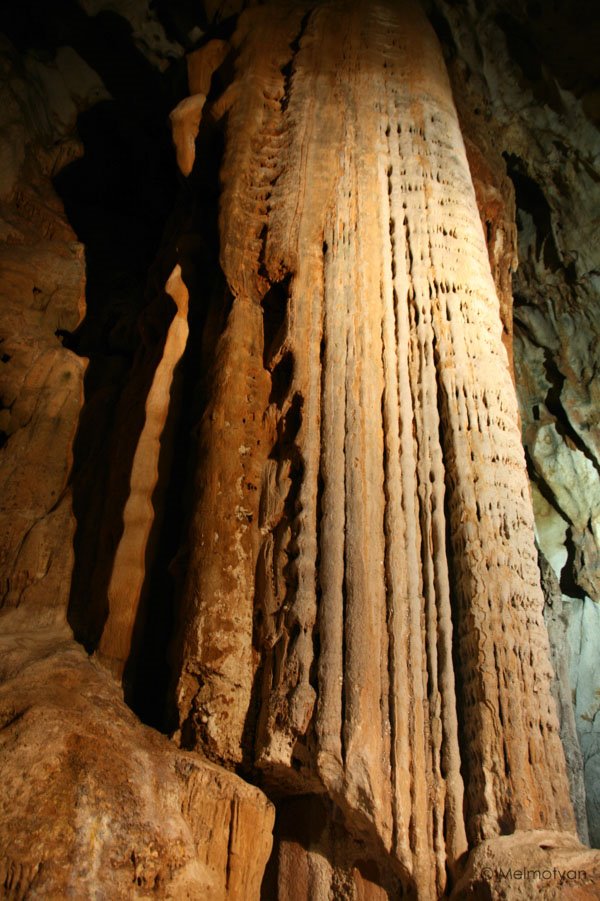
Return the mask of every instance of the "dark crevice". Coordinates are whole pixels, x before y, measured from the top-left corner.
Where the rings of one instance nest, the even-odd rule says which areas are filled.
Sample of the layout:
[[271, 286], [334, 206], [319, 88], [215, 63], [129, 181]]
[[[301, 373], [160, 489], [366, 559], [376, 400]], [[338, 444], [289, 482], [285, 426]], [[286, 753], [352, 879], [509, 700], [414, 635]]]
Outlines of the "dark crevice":
[[554, 238], [551, 208], [539, 184], [528, 174], [526, 162], [516, 155], [504, 152], [503, 156], [506, 162], [508, 174], [514, 185], [517, 210], [517, 225], [520, 225], [518, 211], [522, 210], [532, 217], [536, 231], [536, 255], [539, 259], [543, 253], [544, 266], [552, 273], [563, 270], [568, 280], [574, 278], [574, 273], [569, 268], [564, 266]]
[[281, 108], [282, 112], [286, 111], [289, 104], [295, 57], [299, 51], [301, 42], [313, 10], [309, 9], [304, 15], [301, 21], [299, 32], [296, 37], [290, 44], [290, 48], [292, 55], [289, 61], [281, 67], [280, 71], [284, 78], [284, 83], [283, 96], [281, 102]]
[[279, 281], [272, 283], [262, 299], [261, 303], [263, 311], [263, 364], [266, 369], [271, 369], [272, 361], [283, 342], [285, 331], [288, 304], [290, 293], [291, 272]]
[[446, 18], [440, 10], [436, 8], [431, 8], [427, 14], [430, 22], [435, 32], [442, 47], [446, 60], [449, 62], [457, 57], [458, 52], [451, 28]]
[[560, 586], [561, 592], [569, 597], [585, 600], [586, 596], [586, 592], [578, 585], [576, 580], [577, 564], [577, 549], [573, 540], [573, 530], [570, 526], [566, 531], [565, 542], [565, 547], [567, 551], [567, 559], [561, 570], [560, 577]]
[[[342, 622], [341, 649], [341, 692], [340, 715], [340, 737], [341, 757], [344, 768], [346, 764], [347, 746], [347, 727], [346, 723], [348, 684], [347, 664], [348, 658], [347, 642], [348, 622], [348, 583], [349, 561], [348, 522], [348, 507], [349, 503], [348, 492], [348, 437], [350, 433], [350, 415], [347, 388], [345, 384], [345, 394], [343, 398], [344, 408], [344, 443], [342, 464], [344, 468], [343, 475], [344, 516], [343, 531], [343, 559], [344, 569], [341, 587], [342, 601], [341, 618]], [[350, 331], [346, 335], [346, 344], [345, 363], [346, 367], [349, 356]]]
[[275, 403], [280, 410], [290, 391], [294, 373], [294, 357], [291, 351], [287, 351], [281, 358], [272, 370], [272, 385], [269, 400], [270, 403]]
[[567, 412], [562, 404], [561, 397], [562, 389], [566, 378], [560, 371], [550, 351], [545, 348], [544, 361], [544, 368], [547, 380], [550, 384], [545, 400], [545, 404], [548, 410], [555, 418], [555, 426], [558, 433], [566, 442], [567, 446], [572, 445], [579, 451], [591, 462], [600, 477], [600, 463], [593, 455], [590, 450], [571, 424]]
[[[385, 386], [381, 396], [381, 420], [383, 439], [383, 468], [384, 478], [383, 482], [384, 500], [383, 528], [384, 540], [384, 582], [387, 637], [387, 665], [389, 676], [387, 703], [390, 728], [390, 764], [392, 780], [395, 780], [398, 766], [396, 744], [399, 725], [396, 718], [395, 689], [398, 677], [395, 664], [396, 651], [394, 598], [392, 590], [393, 578], [391, 555], [390, 551], [393, 540], [392, 529], [392, 520], [390, 514], [390, 489], [391, 477], [387, 435], [394, 424], [388, 422], [386, 411], [386, 392], [391, 389]], [[398, 840], [398, 820], [397, 799], [393, 796], [392, 805], [392, 840], [394, 847]], [[382, 320], [381, 330], [382, 340], [382, 372], [386, 371], [385, 356], [384, 324]]]

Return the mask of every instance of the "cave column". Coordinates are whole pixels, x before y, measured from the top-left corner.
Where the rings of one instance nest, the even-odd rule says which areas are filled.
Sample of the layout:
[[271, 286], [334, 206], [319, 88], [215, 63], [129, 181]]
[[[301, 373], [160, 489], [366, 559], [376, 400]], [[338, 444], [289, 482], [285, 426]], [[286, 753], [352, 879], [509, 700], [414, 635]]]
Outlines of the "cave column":
[[469, 846], [514, 830], [575, 829], [553, 701], [525, 463], [497, 296], [464, 145], [441, 52], [430, 26], [416, 4], [341, 2], [270, 4], [243, 13], [234, 40], [238, 55], [221, 177], [221, 262], [234, 302], [219, 348], [212, 400], [200, 426], [201, 451], [190, 571], [184, 596], [179, 689], [181, 740], [220, 758], [256, 767], [278, 794], [319, 794], [333, 805], [351, 841], [361, 841], [387, 874], [426, 899], [441, 894]]

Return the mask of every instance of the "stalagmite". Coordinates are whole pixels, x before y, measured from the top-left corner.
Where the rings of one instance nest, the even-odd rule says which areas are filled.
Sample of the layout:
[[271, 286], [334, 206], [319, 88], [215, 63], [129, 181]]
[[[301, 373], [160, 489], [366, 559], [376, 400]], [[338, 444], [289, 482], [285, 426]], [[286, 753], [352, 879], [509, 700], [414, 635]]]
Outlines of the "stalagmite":
[[220, 215], [221, 261], [233, 304], [217, 353], [211, 400], [199, 429], [202, 452], [179, 648], [180, 740], [218, 760], [260, 768], [266, 785], [287, 795], [321, 794], [335, 804], [349, 835], [387, 853], [394, 876], [424, 899], [438, 896], [470, 843], [514, 831], [541, 828], [573, 830], [574, 823], [553, 701], [525, 464], [496, 293], [466, 156], [441, 53], [429, 25], [415, 4], [374, 2], [268, 4], [245, 11], [232, 41], [239, 54], [226, 135]]

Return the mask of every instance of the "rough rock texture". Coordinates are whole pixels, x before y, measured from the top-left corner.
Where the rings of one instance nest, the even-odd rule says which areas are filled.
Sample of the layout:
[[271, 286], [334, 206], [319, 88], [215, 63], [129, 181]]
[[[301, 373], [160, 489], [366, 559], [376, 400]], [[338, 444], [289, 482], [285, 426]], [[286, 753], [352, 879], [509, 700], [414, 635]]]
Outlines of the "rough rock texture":
[[0, 376], [2, 453], [0, 459], [0, 480], [4, 488], [0, 512], [1, 547], [0, 609], [15, 608], [25, 624], [33, 607], [40, 625], [62, 619], [68, 599], [73, 527], [70, 492], [67, 486], [73, 441], [82, 402], [85, 362], [62, 347], [59, 333], [77, 328], [84, 311], [85, 266], [83, 249], [68, 224], [50, 182], [52, 175], [82, 151], [71, 135], [78, 109], [73, 98], [75, 83], [82, 107], [103, 97], [103, 84], [76, 54], [65, 50], [47, 68], [32, 59], [24, 65], [8, 42], [2, 42], [2, 114], [7, 123], [0, 140], [0, 271], [2, 280], [1, 369]]
[[548, 631], [551, 653], [551, 661], [554, 672], [552, 691], [556, 704], [560, 725], [560, 735], [565, 754], [578, 833], [583, 842], [589, 843], [583, 759], [577, 731], [575, 713], [572, 698], [570, 665], [571, 657], [568, 636], [569, 618], [556, 576], [552, 567], [540, 551], [539, 561], [545, 600], [544, 617]]
[[[22, 61], [6, 41], [2, 46], [2, 114], [8, 122], [0, 144], [2, 440], [0, 474], [3, 486], [0, 624], [0, 894], [3, 898], [132, 897], [256, 899], [272, 843], [273, 808], [262, 792], [196, 754], [182, 752], [160, 734], [143, 726], [123, 702], [121, 690], [108, 674], [74, 642], [67, 621], [73, 562], [73, 445], [83, 399], [85, 361], [62, 345], [61, 337], [76, 330], [84, 311], [86, 263], [83, 247], [68, 224], [51, 182], [84, 151], [74, 136], [76, 114], [107, 96], [101, 81], [74, 51], [65, 48], [44, 65], [34, 55]], [[174, 373], [186, 343], [188, 294], [177, 266], [166, 286], [171, 310], [151, 370], [137, 455], [133, 456], [126, 522], [110, 584], [110, 613], [102, 650], [119, 673], [128, 656], [133, 620], [138, 618], [146, 551], [154, 521], [159, 453], [164, 452], [166, 420], [176, 397]]]
[[561, 585], [565, 615], [569, 621], [571, 685], [585, 766], [591, 841], [600, 844], [598, 709], [600, 635], [597, 628], [598, 568], [600, 541], [600, 459], [598, 439], [598, 380], [600, 339], [597, 224], [600, 199], [600, 137], [598, 131], [598, 82], [600, 67], [594, 48], [600, 26], [594, 4], [558, 2], [549, 7], [515, 2], [452, 4], [437, 0], [428, 6], [444, 44], [463, 125], [475, 139], [492, 170], [503, 153], [516, 193], [519, 267], [515, 276], [514, 353], [524, 440], [533, 484], [538, 540]]
[[[79, 896], [375, 900], [405, 897], [596, 897], [598, 862], [571, 834], [586, 835], [583, 771], [593, 840], [597, 800], [597, 524], [596, 315], [589, 304], [597, 273], [591, 248], [595, 153], [588, 120], [596, 107], [584, 83], [570, 120], [539, 108], [562, 98], [544, 67], [528, 95], [526, 58], [513, 38], [519, 4], [425, 3], [448, 53], [457, 113], [438, 46], [419, 8], [405, 2], [224, 2], [147, 4], [144, 0], [82, 0], [6, 27], [21, 50], [29, 37], [42, 48], [19, 59], [7, 44], [3, 67], [6, 126], [0, 156], [5, 341], [2, 472], [6, 485], [0, 663], [1, 890], [7, 896]], [[516, 206], [520, 263], [514, 345], [539, 542], [561, 583], [542, 565], [552, 679], [512, 372], [511, 278], [517, 262]], [[172, 674], [179, 746], [140, 724], [104, 666], [122, 681], [127, 702], [146, 721], [168, 731], [162, 703]], [[176, 171], [167, 128], [169, 110], [182, 188], [172, 217], [169, 174]], [[585, 230], [572, 212], [557, 221], [572, 196], [580, 197]], [[50, 178], [63, 198], [79, 241], [63, 215]], [[92, 657], [71, 639], [67, 619]], [[80, 329], [85, 276], [88, 310]], [[180, 95], [186, 64], [190, 98]], [[553, 38], [531, 30], [547, 50]], [[75, 117], [86, 152], [74, 137]]]
[[149, 897], [246, 901], [258, 897], [263, 873], [270, 852], [274, 808], [259, 790], [194, 754], [183, 753], [157, 732], [141, 725], [124, 704], [113, 678], [64, 633], [36, 633], [32, 630], [19, 634], [3, 633], [0, 696], [0, 777], [3, 787], [0, 805], [0, 892], [4, 898], [102, 897], [119, 899]]
[[526, 901], [533, 898], [548, 901], [583, 901], [600, 897], [600, 859], [598, 854], [582, 847], [574, 837], [561, 833], [540, 830], [529, 833], [517, 833], [483, 842], [471, 853], [465, 873], [450, 897], [457, 899], [485, 899], [491, 901]]
[[386, 851], [388, 872], [425, 898], [438, 895], [470, 842], [517, 829], [575, 828], [554, 707], [525, 464], [497, 297], [462, 138], [441, 56], [424, 18], [411, 4], [343, 7], [297, 3], [244, 12], [232, 41], [239, 52], [221, 174], [221, 264], [234, 301], [218, 350], [211, 399], [200, 428], [201, 460], [181, 627], [180, 741], [217, 759], [257, 768], [274, 792], [324, 794], [335, 803], [348, 833], [367, 845], [372, 859]]

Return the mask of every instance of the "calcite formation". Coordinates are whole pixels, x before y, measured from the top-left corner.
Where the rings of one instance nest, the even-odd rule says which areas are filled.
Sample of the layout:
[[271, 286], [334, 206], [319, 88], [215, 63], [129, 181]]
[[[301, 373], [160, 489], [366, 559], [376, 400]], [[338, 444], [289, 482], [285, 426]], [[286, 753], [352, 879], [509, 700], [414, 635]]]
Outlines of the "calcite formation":
[[599, 204], [598, 59], [591, 50], [596, 27], [593, 10], [562, 2], [538, 15], [532, 7], [494, 1], [481, 8], [435, 0], [429, 6], [445, 43], [451, 77], [464, 131], [476, 136], [488, 165], [503, 154], [516, 194], [519, 265], [514, 277], [514, 354], [523, 439], [529, 461], [538, 542], [560, 582], [562, 615], [567, 621], [567, 641], [560, 639], [555, 651], [568, 669], [579, 741], [583, 752], [589, 829], [592, 845], [600, 844], [600, 736], [598, 719], [600, 628], [598, 572], [599, 546], [600, 450], [598, 442], [598, 385], [600, 320], [598, 300], [600, 257], [594, 223]]
[[[1, 388], [2, 392], [0, 478], [3, 490], [1, 511], [0, 686], [0, 897], [9, 899], [85, 897], [120, 898], [145, 897], [257, 899], [271, 848], [274, 808], [261, 791], [199, 755], [180, 751], [162, 735], [142, 725], [124, 702], [121, 686], [74, 641], [67, 619], [73, 565], [72, 454], [83, 398], [84, 360], [62, 345], [61, 335], [76, 329], [85, 311], [85, 252], [68, 223], [49, 179], [83, 151], [68, 135], [78, 112], [59, 76], [75, 81], [82, 106], [87, 91], [94, 103], [103, 90], [77, 54], [63, 52], [47, 77], [28, 83], [11, 47], [3, 46], [1, 91], [4, 115], [15, 125], [1, 145], [0, 205], [2, 301]], [[120, 676], [129, 654], [133, 623], [139, 615], [145, 560], [153, 524], [159, 450], [173, 398], [173, 374], [186, 343], [188, 294], [177, 265], [166, 286], [175, 309], [146, 398], [144, 423], [133, 459], [127, 514], [110, 582], [109, 615], [98, 655]], [[11, 156], [10, 138], [19, 137]]]
[[[439, 44], [420, 6], [412, 0], [335, 0], [246, 3], [204, 2], [204, 18], [226, 24], [187, 57], [189, 98], [177, 97], [170, 121], [182, 192], [152, 276], [132, 359], [106, 364], [116, 383], [88, 380], [86, 408], [80, 418], [86, 363], [59, 341], [83, 316], [84, 251], [61, 212], [49, 180], [81, 149], [67, 140], [68, 127], [43, 137], [29, 121], [24, 155], [2, 149], [0, 184], [5, 333], [2, 471], [5, 475], [0, 653], [0, 889], [6, 897], [146, 897], [297, 901], [328, 899], [598, 897], [600, 857], [579, 844], [575, 831], [585, 838], [583, 767], [578, 740], [584, 708], [594, 713], [593, 678], [580, 688], [574, 717], [565, 650], [567, 602], [542, 561], [547, 626], [512, 367], [511, 276], [516, 264], [514, 202], [499, 151], [464, 99], [457, 112]], [[158, 544], [175, 527], [185, 538], [169, 568], [176, 578], [169, 606], [172, 740], [143, 725], [128, 707], [147, 623], [160, 607], [153, 570], [168, 565]], [[577, 466], [579, 448], [564, 442], [552, 411], [540, 409], [528, 441], [536, 471], [551, 483], [558, 461], [588, 475], [589, 491], [556, 493], [572, 527], [585, 590], [595, 591], [595, 466]], [[154, 13], [127, 1], [81, 0], [88, 13], [129, 16], [132, 45], [161, 70], [181, 48], [166, 37]], [[93, 96], [104, 95], [84, 64], [62, 49], [55, 65], [74, 69]], [[579, 672], [592, 664], [588, 608], [581, 600]], [[30, 90], [7, 66], [11, 134], [22, 127], [13, 100]], [[562, 558], [566, 526], [555, 510], [549, 558]], [[117, 412], [100, 411], [108, 434], [89, 439], [89, 421], [113, 397]], [[182, 455], [187, 405], [202, 412]], [[574, 429], [589, 450], [596, 439], [585, 414]], [[171, 471], [188, 466], [194, 485]], [[96, 316], [118, 316], [120, 300]], [[78, 424], [77, 466], [70, 469]], [[173, 504], [174, 485], [187, 496]], [[97, 489], [92, 483], [105, 448]]]
[[397, 878], [425, 898], [441, 894], [468, 845], [514, 829], [575, 828], [554, 704], [526, 471], [496, 292], [464, 147], [444, 65], [433, 34], [416, 6], [381, 3], [369, 6], [325, 4], [270, 5], [243, 13], [234, 40], [239, 56], [227, 126], [220, 214], [221, 264], [234, 301], [218, 350], [212, 397], [199, 431], [203, 461], [191, 534], [191, 558], [183, 600], [179, 679], [180, 740], [216, 759], [257, 768], [274, 792], [324, 794], [336, 805], [351, 834], [386, 851]]
[[184, 353], [189, 333], [188, 318], [189, 295], [181, 274], [181, 267], [177, 264], [166, 284], [166, 291], [176, 305], [176, 312], [168, 328], [161, 359], [157, 367], [146, 399], [144, 424], [135, 452], [132, 465], [128, 498], [123, 513], [123, 531], [115, 556], [108, 588], [108, 614], [97, 653], [116, 676], [122, 677], [131, 649], [135, 624], [140, 608], [146, 569], [145, 565], [155, 513], [152, 500], [159, 481], [159, 463], [161, 444], [170, 407], [174, 371]]

